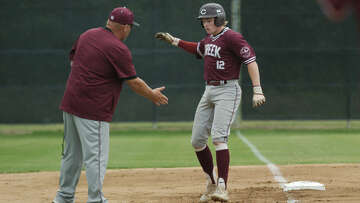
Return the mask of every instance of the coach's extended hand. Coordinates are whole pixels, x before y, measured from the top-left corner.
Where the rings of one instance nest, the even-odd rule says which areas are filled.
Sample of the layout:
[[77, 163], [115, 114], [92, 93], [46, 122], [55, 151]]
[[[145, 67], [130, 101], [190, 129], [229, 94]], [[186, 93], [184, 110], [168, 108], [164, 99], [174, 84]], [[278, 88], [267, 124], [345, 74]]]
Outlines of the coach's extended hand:
[[163, 32], [159, 32], [155, 34], [155, 38], [160, 39], [158, 40], [163, 40], [170, 44], [174, 46], [178, 46], [179, 40], [181, 39], [172, 36], [171, 34]]

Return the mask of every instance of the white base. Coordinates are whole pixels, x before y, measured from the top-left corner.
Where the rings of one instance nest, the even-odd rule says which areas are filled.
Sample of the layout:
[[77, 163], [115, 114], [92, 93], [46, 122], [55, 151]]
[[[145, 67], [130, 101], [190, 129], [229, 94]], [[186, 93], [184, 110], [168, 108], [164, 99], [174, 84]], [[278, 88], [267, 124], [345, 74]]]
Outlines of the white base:
[[306, 190], [304, 189], [313, 190], [325, 190], [325, 186], [322, 184], [317, 182], [305, 181], [295, 181], [297, 182], [293, 182], [285, 184], [284, 183], [283, 191], [299, 190]]

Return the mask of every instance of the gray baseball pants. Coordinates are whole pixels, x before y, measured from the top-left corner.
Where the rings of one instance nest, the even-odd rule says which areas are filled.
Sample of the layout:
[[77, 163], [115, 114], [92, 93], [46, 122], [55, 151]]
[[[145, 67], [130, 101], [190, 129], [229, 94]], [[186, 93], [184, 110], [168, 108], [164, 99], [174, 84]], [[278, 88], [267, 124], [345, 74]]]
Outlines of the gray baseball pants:
[[236, 112], [240, 103], [241, 99], [241, 89], [239, 85], [237, 80], [230, 80], [225, 84], [217, 86], [206, 85], [205, 90], [197, 108], [194, 119], [191, 142], [194, 148], [197, 149], [203, 148], [208, 142], [208, 137], [211, 135], [213, 142], [220, 142], [227, 143], [230, 132], [230, 127], [234, 120], [236, 116]]
[[104, 197], [102, 192], [103, 182], [108, 161], [109, 147], [109, 123], [107, 122], [84, 119], [65, 112], [63, 113], [64, 125], [64, 139], [65, 143], [64, 152], [61, 163], [59, 187], [54, 201], [57, 203], [75, 203], [75, 191], [80, 175], [83, 163], [84, 163], [86, 171], [86, 175], [88, 186], [88, 199], [87, 203], [106, 203], [108, 202]]

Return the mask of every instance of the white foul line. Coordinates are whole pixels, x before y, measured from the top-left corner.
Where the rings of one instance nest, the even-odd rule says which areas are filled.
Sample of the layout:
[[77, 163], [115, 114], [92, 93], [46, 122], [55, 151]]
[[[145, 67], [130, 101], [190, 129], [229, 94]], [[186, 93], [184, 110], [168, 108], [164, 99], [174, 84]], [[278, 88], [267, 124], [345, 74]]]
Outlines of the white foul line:
[[[273, 175], [275, 180], [279, 183], [280, 187], [284, 190], [285, 185], [288, 181], [283, 177], [278, 167], [260, 153], [260, 152], [248, 139], [241, 134], [239, 130], [237, 130], [236, 133], [238, 138], [248, 145], [248, 146], [252, 151], [258, 159], [265, 163]], [[291, 194], [286, 193], [288, 198], [288, 203], [292, 202], [296, 202], [298, 201], [294, 199], [289, 195]]]

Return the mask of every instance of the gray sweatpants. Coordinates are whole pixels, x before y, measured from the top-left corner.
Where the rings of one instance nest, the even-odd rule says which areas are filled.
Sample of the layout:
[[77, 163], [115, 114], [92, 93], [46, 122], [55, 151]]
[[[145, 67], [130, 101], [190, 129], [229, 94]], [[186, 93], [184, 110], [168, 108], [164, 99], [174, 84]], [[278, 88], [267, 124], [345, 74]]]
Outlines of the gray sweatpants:
[[241, 89], [239, 85], [237, 80], [231, 80], [226, 84], [218, 86], [213, 86], [207, 85], [202, 97], [199, 103], [195, 114], [192, 132], [191, 142], [194, 148], [197, 149], [203, 148], [207, 144], [208, 138], [211, 135], [213, 142], [223, 142], [227, 143], [230, 132], [230, 127], [234, 120], [236, 115], [236, 112], [240, 103], [241, 97]]
[[107, 202], [102, 193], [103, 182], [108, 161], [109, 147], [109, 123], [107, 122], [84, 119], [65, 112], [63, 113], [64, 125], [64, 139], [65, 143], [64, 154], [61, 162], [59, 190], [58, 191], [55, 198], [55, 202], [60, 203], [73, 203], [75, 199], [75, 191], [80, 175], [83, 163], [84, 163], [86, 171], [86, 175], [88, 186], [88, 199], [87, 203], [107, 203]]

